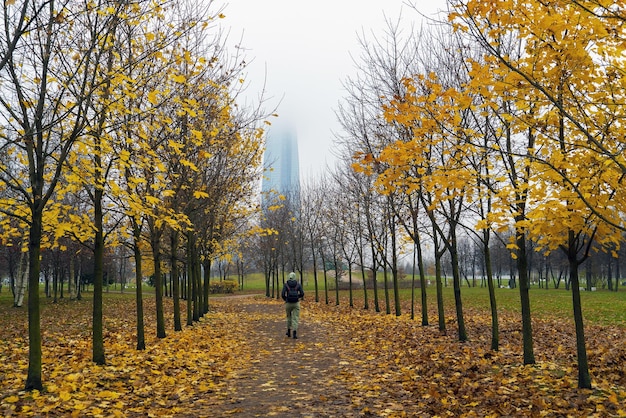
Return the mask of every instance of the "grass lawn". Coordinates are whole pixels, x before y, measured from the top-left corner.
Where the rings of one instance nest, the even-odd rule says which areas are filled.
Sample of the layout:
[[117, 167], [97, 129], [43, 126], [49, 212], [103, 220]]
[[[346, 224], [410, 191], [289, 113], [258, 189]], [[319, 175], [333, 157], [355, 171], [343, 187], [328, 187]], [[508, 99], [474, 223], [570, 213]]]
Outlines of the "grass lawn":
[[[626, 288], [621, 288], [618, 292], [603, 290], [592, 292], [581, 292], [584, 319], [587, 325], [593, 324], [626, 327]], [[531, 290], [531, 307], [533, 317], [547, 319], [555, 318], [572, 319], [572, 299], [571, 292], [562, 289], [541, 289], [534, 286]], [[489, 297], [487, 288], [463, 286], [461, 291], [463, 306], [489, 315]], [[498, 312], [520, 313], [519, 293], [518, 289], [504, 289], [496, 288]], [[242, 295], [252, 293], [265, 294], [265, 282], [262, 274], [251, 274], [244, 277], [244, 290], [235, 292]], [[110, 287], [105, 293], [105, 297], [114, 299], [121, 298], [135, 298], [135, 288], [126, 288], [123, 294], [119, 288]], [[305, 276], [304, 290], [308, 301], [314, 301], [314, 281], [312, 276]], [[9, 286], [3, 286], [0, 295], [0, 305], [9, 307], [12, 303], [12, 295]], [[446, 309], [453, 309], [454, 299], [452, 285], [443, 288]], [[436, 306], [436, 288], [432, 285], [427, 287], [428, 303], [431, 309]], [[355, 287], [353, 291], [354, 304], [358, 307], [363, 306], [363, 290]], [[319, 301], [324, 304], [325, 296], [323, 278], [320, 274], [318, 280]], [[411, 299], [411, 288], [402, 288], [400, 292], [404, 307]], [[382, 280], [379, 284], [379, 305], [384, 310], [385, 297]], [[417, 316], [420, 308], [421, 298], [420, 289], [415, 290], [415, 311]], [[340, 304], [347, 303], [349, 292], [345, 290], [340, 290]], [[153, 298], [154, 289], [146, 286], [143, 291], [146, 298]], [[335, 289], [329, 289], [329, 303], [335, 304]], [[368, 289], [368, 297], [372, 307], [374, 299], [372, 289]], [[393, 290], [389, 282], [390, 301], [393, 306]], [[42, 303], [52, 302], [42, 295]], [[85, 297], [90, 298], [91, 291], [87, 290]], [[209, 297], [219, 297], [224, 295], [212, 295]], [[355, 284], [360, 282], [355, 279]]]
[[[626, 327], [626, 288], [622, 287], [617, 293], [606, 290], [601, 290], [590, 292], [585, 291], [581, 292], [584, 319], [587, 324], [610, 325]], [[537, 318], [556, 318], [569, 319], [573, 317], [571, 292], [566, 290], [562, 285], [560, 289], [532, 287], [530, 291], [532, 315]], [[469, 287], [464, 283], [461, 292], [464, 307], [480, 309], [489, 314], [489, 296], [487, 287]], [[498, 310], [517, 313], [521, 311], [519, 289], [504, 289], [496, 288], [496, 295]], [[265, 293], [265, 282], [262, 274], [249, 274], [244, 280], [244, 292], [257, 293]], [[314, 300], [314, 281], [312, 275], [305, 275], [304, 288], [308, 300]], [[450, 281], [448, 286], [443, 288], [444, 302], [447, 307], [452, 307], [454, 303], [453, 289]], [[436, 305], [436, 289], [434, 285], [427, 287], [428, 302], [431, 307]], [[325, 299], [323, 277], [318, 275], [319, 300], [323, 303]], [[363, 290], [355, 287], [353, 295], [356, 304], [362, 306]], [[400, 291], [402, 301], [411, 301], [411, 290], [403, 287]], [[384, 310], [384, 293], [382, 280], [378, 280], [379, 298], [381, 306]], [[416, 312], [419, 308], [421, 299], [420, 288], [415, 290]], [[329, 290], [330, 303], [335, 304], [335, 293], [334, 288]], [[340, 300], [348, 297], [348, 291], [340, 290]], [[373, 290], [368, 288], [368, 296], [371, 305], [373, 301]], [[393, 290], [389, 281], [391, 304], [393, 304]], [[355, 279], [354, 284], [360, 284], [359, 280]]]

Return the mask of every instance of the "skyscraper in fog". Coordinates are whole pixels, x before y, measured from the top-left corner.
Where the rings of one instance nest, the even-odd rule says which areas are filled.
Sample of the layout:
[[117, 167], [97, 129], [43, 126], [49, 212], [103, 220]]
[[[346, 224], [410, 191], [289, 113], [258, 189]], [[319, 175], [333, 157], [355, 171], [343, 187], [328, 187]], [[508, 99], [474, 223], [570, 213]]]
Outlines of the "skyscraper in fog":
[[294, 129], [273, 125], [268, 132], [266, 140], [266, 149], [264, 155], [264, 163], [265, 172], [262, 184], [263, 198], [272, 200], [271, 196], [281, 195], [294, 196], [299, 200], [300, 187], [299, 168], [299, 161], [297, 139]]

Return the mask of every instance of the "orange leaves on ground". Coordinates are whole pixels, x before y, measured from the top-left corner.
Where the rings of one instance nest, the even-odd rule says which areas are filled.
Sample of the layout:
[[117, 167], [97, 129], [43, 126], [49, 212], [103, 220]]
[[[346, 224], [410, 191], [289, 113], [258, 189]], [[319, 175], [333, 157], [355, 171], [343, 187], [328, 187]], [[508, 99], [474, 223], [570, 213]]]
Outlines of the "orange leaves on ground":
[[573, 325], [561, 320], [537, 320], [533, 322], [537, 365], [522, 365], [520, 318], [512, 314], [500, 313], [501, 347], [499, 352], [490, 351], [490, 318], [475, 310], [465, 308], [470, 340], [464, 343], [457, 342], [456, 335], [441, 335], [436, 326], [423, 327], [407, 315], [397, 317], [348, 308], [310, 304], [306, 306], [332, 328], [337, 342], [344, 341], [351, 349], [342, 353], [340, 378], [352, 393], [354, 408], [366, 409], [378, 416], [398, 416], [393, 405], [402, 404], [408, 416], [539, 416], [543, 414], [562, 416], [623, 416], [626, 395], [626, 330], [591, 326], [587, 331], [590, 363], [594, 386], [592, 390], [577, 389], [577, 373], [575, 355], [575, 337]]
[[[500, 312], [500, 352], [490, 351], [490, 317], [477, 308], [464, 308], [470, 340], [461, 344], [453, 333], [442, 336], [436, 325], [424, 327], [407, 315], [396, 317], [355, 308], [303, 302], [300, 340], [285, 338], [282, 303], [270, 299], [234, 298], [211, 302], [214, 310], [199, 323], [159, 340], [151, 336], [153, 329], [147, 329], [147, 350], [134, 350], [134, 302], [108, 297], [105, 304], [106, 366], [92, 364], [89, 325], [91, 303], [84, 301], [46, 305], [42, 316], [44, 335], [44, 392], [23, 392], [26, 365], [26, 311], [3, 307], [0, 312], [0, 416], [41, 416], [46, 414], [69, 416], [225, 416], [260, 412], [281, 417], [289, 410], [300, 416], [466, 416], [624, 416], [626, 400], [626, 329], [619, 327], [588, 326], [586, 333], [594, 390], [577, 390], [574, 325], [565, 320], [534, 319], [533, 325], [537, 365], [522, 365], [521, 327], [518, 315]], [[146, 299], [146, 324], [153, 324], [154, 301]]]
[[[75, 301], [46, 306], [42, 314], [43, 344], [43, 369], [44, 391], [28, 393], [22, 391], [26, 375], [27, 341], [21, 336], [25, 335], [26, 311], [14, 309], [9, 316], [1, 315], [0, 352], [3, 370], [0, 376], [0, 416], [30, 416], [50, 413], [66, 416], [127, 416], [152, 414], [157, 415], [171, 415], [199, 406], [207, 406], [225, 396], [224, 378], [229, 374], [234, 362], [246, 358], [245, 344], [237, 340], [234, 331], [229, 333], [227, 324], [233, 322], [223, 314], [214, 313], [199, 323], [180, 332], [169, 331], [167, 338], [159, 340], [151, 336], [155, 330], [146, 328], [147, 350], [135, 351], [134, 303], [132, 299], [107, 299], [105, 310], [105, 352], [108, 365], [98, 366], [91, 361], [90, 313], [92, 304], [88, 301]], [[146, 312], [154, 311], [153, 301], [146, 300]], [[147, 324], [154, 323], [147, 312]]]

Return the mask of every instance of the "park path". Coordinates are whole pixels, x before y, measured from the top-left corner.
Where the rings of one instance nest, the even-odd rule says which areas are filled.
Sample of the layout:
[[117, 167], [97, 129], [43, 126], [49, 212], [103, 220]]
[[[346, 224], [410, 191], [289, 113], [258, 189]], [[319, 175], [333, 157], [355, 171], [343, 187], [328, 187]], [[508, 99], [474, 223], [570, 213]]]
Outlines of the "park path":
[[233, 325], [240, 330], [242, 342], [249, 350], [250, 359], [231, 375], [227, 383], [229, 395], [221, 404], [212, 407], [209, 416], [257, 417], [262, 416], [289, 417], [348, 417], [361, 415], [351, 409], [350, 392], [340, 378], [342, 372], [343, 358], [349, 358], [348, 345], [338, 337], [338, 331], [307, 313], [307, 302], [302, 302], [301, 319], [297, 339], [289, 338], [285, 335], [286, 329], [283, 304], [257, 296], [226, 298], [219, 302], [219, 309], [233, 314], [237, 319]]

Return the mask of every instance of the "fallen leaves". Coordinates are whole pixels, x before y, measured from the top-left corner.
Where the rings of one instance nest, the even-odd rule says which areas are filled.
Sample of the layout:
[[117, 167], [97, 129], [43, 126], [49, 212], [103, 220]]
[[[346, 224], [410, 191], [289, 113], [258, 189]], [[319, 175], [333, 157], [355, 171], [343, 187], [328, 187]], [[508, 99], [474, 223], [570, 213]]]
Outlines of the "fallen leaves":
[[[246, 344], [226, 325], [234, 320], [228, 315], [213, 312], [208, 319], [180, 332], [170, 332], [165, 340], [147, 336], [147, 350], [135, 351], [133, 318], [134, 306], [132, 299], [124, 300], [112, 299], [105, 309], [107, 339], [104, 346], [108, 365], [98, 366], [90, 361], [91, 345], [87, 325], [91, 305], [84, 301], [63, 302], [66, 312], [62, 315], [50, 315], [51, 310], [55, 312], [62, 308], [58, 305], [44, 308], [42, 318], [44, 363], [42, 367], [45, 391], [29, 393], [20, 390], [24, 385], [28, 345], [17, 330], [7, 335], [9, 328], [21, 330], [26, 316], [24, 311], [11, 312], [10, 318], [3, 317], [0, 349], [4, 370], [0, 380], [0, 414], [4, 416], [18, 415], [22, 416], [37, 415], [54, 411], [54, 415], [83, 416], [129, 416], [150, 413], [154, 415], [171, 416], [194, 407], [204, 407], [226, 396], [224, 379], [236, 363], [247, 360]], [[146, 302], [146, 312], [154, 310], [149, 298]], [[146, 324], [154, 323], [148, 313]], [[154, 330], [147, 328], [146, 333], [151, 334]]]
[[[180, 332], [169, 331], [166, 339], [155, 339], [152, 328], [147, 328], [147, 350], [137, 352], [134, 347], [134, 304], [131, 298], [107, 298], [105, 306], [106, 366], [92, 364], [89, 329], [90, 303], [83, 301], [44, 306], [42, 321], [44, 333], [44, 392], [22, 392], [27, 366], [26, 311], [1, 307], [0, 330], [0, 416], [40, 416], [45, 414], [71, 416], [211, 416], [248, 415], [284, 416], [290, 413], [301, 416], [365, 416], [390, 417], [413, 416], [626, 416], [626, 331], [618, 327], [589, 327], [586, 331], [594, 390], [578, 390], [573, 326], [562, 320], [534, 320], [536, 365], [522, 365], [520, 324], [517, 316], [501, 312], [501, 351], [489, 351], [489, 318], [479, 311], [466, 310], [470, 341], [459, 343], [453, 335], [440, 335], [436, 326], [424, 326], [406, 316], [397, 317], [340, 306], [306, 303], [302, 313], [302, 337], [296, 341], [285, 338], [282, 303], [266, 299], [214, 299], [212, 312], [195, 325]], [[146, 324], [154, 324], [152, 300], [146, 299]]]
[[575, 358], [575, 338], [573, 326], [565, 321], [534, 320], [536, 365], [522, 365], [519, 317], [501, 312], [501, 349], [498, 353], [489, 350], [489, 317], [470, 309], [466, 309], [471, 340], [460, 344], [454, 335], [441, 336], [435, 326], [424, 327], [407, 316], [394, 317], [341, 306], [309, 305], [315, 316], [332, 329], [338, 341], [349, 341], [350, 349], [342, 352], [341, 364], [351, 372], [339, 374], [359, 401], [359, 406], [380, 416], [395, 416], [394, 408], [371, 402], [364, 406], [361, 400], [368, 398], [367, 394], [377, 394], [378, 400], [386, 399], [392, 404], [400, 399], [407, 399], [403, 404], [409, 416], [487, 416], [491, 415], [536, 416], [548, 415], [571, 416], [621, 416], [626, 399], [626, 333], [624, 329], [594, 326], [587, 329], [590, 365], [593, 376], [594, 390], [577, 389], [577, 374]]

